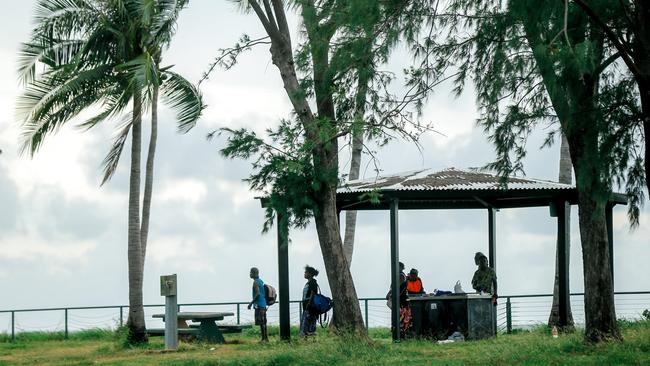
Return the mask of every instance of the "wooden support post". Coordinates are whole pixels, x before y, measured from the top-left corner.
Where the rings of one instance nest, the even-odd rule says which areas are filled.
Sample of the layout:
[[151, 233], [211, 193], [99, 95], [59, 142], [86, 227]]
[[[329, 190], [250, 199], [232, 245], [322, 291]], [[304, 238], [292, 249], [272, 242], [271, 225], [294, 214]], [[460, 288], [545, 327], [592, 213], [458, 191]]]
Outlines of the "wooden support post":
[[496, 213], [497, 209], [493, 207], [489, 207], [488, 210], [488, 254], [489, 266], [496, 271]]
[[[497, 209], [492, 206], [488, 206], [488, 256], [489, 266], [496, 272], [497, 268], [496, 267], [496, 215]], [[496, 305], [492, 309], [492, 324], [493, 334], [496, 334], [497, 323], [496, 310]]]
[[391, 272], [392, 306], [391, 313], [392, 337], [394, 342], [399, 342], [400, 338], [400, 295], [399, 291], [400, 287], [399, 260], [398, 212], [399, 208], [398, 199], [392, 199], [390, 203], [390, 227], [391, 249]]
[[614, 256], [613, 241], [613, 208], [614, 204], [608, 203], [606, 206], [606, 222], [607, 232], [609, 251], [609, 261], [612, 280], [612, 286], [614, 283], [614, 264], [613, 260]]
[[280, 338], [287, 341], [291, 339], [290, 332], [290, 320], [289, 297], [289, 272], [288, 249], [288, 225], [286, 213], [276, 212], [277, 222], [278, 263], [279, 295]]
[[558, 290], [558, 300], [559, 322], [561, 327], [566, 327], [568, 324], [570, 294], [569, 279], [569, 246], [568, 244], [570, 227], [568, 223], [570, 211], [570, 205], [566, 202], [558, 202], [555, 204], [558, 226], [557, 233], [558, 273], [559, 277]]

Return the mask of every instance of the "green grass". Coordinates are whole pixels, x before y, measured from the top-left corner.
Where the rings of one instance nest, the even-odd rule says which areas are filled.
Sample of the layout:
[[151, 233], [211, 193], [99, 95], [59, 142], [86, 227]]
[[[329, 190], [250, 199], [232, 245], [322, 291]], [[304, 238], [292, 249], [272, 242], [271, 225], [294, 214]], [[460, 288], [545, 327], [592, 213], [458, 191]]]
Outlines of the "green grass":
[[[271, 343], [259, 344], [259, 330], [253, 328], [239, 335], [226, 335], [228, 344], [220, 345], [181, 342], [178, 352], [163, 352], [163, 337], [151, 338], [149, 344], [136, 347], [123, 347], [122, 334], [101, 330], [92, 330], [70, 334], [69, 339], [63, 340], [60, 333], [38, 333], [20, 334], [12, 344], [7, 337], [0, 338], [0, 365], [88, 365], [92, 364], [111, 365], [264, 365], [387, 365], [411, 364], [416, 365], [510, 365], [514, 364], [537, 365], [637, 365], [650, 364], [650, 321], [620, 323], [624, 341], [590, 345], [584, 343], [580, 332], [552, 338], [548, 329], [542, 327], [531, 331], [508, 335], [500, 335], [494, 339], [450, 344], [437, 344], [428, 340], [412, 340], [392, 344], [389, 329], [370, 329], [371, 342], [366, 342], [338, 337], [328, 334], [327, 330], [319, 329], [316, 338], [305, 340], [295, 339], [290, 343], [278, 341], [278, 327], [270, 328]], [[297, 335], [297, 329], [293, 328], [292, 333]]]

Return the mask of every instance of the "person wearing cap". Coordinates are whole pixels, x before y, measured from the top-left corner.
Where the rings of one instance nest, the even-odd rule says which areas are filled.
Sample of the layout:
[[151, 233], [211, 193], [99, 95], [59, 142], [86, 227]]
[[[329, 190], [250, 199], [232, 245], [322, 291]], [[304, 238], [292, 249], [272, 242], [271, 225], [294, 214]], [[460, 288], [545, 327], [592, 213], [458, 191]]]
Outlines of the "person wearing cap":
[[425, 293], [422, 282], [418, 275], [418, 270], [413, 267], [410, 271], [406, 281], [407, 285], [407, 291], [408, 295], [422, 294]]
[[474, 257], [475, 263], [478, 267], [472, 279], [472, 287], [479, 293], [488, 293], [492, 295], [494, 304], [496, 304], [497, 292], [497, 278], [494, 269], [488, 266], [488, 259], [483, 253], [477, 252]]

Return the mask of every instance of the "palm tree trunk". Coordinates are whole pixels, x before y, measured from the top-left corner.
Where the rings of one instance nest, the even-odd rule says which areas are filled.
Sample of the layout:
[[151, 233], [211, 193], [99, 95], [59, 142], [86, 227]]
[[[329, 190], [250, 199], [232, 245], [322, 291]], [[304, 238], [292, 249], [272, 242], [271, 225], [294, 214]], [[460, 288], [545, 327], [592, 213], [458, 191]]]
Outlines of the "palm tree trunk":
[[149, 225], [150, 211], [152, 196], [154, 162], [157, 138], [157, 121], [158, 117], [157, 110], [159, 90], [159, 86], [157, 84], [153, 86], [151, 113], [151, 134], [146, 165], [144, 189], [144, 194], [142, 212], [142, 219], [140, 235], [141, 241], [142, 262], [143, 272], [146, 255], [147, 244]]
[[[360, 72], [358, 78], [358, 84], [357, 93], [355, 97], [355, 119], [352, 131], [352, 141], [351, 162], [348, 179], [353, 180], [358, 179], [360, 171], [360, 167], [362, 152], [364, 135], [364, 120], [366, 101], [368, 86], [368, 77], [361, 76], [366, 74]], [[346, 259], [349, 267], [351, 267], [354, 248], [355, 233], [356, 227], [357, 211], [346, 211], [345, 229], [343, 246]]]
[[140, 170], [142, 103], [141, 97], [138, 90], [134, 95], [133, 102], [132, 142], [131, 157], [131, 163], [129, 187], [128, 232], [128, 250], [129, 314], [127, 324], [129, 331], [129, 343], [136, 343], [147, 341], [144, 315], [142, 287], [143, 289], [143, 282], [142, 253], [140, 231], [140, 212], [139, 208], [140, 192]]
[[[571, 159], [568, 140], [563, 132], [562, 137], [560, 152], [559, 171], [559, 175], [558, 179], [559, 183], [568, 184], [572, 184], [572, 172]], [[552, 307], [548, 322], [549, 327], [555, 326], [559, 326], [559, 277], [558, 254], [556, 251], [555, 271], [555, 275]], [[572, 330], [574, 326], [574, 322], [569, 301], [567, 324], [568, 328], [564, 330]], [[567, 231], [567, 246], [570, 247], [570, 233]], [[567, 223], [570, 223], [570, 211], [567, 218]], [[570, 260], [567, 254], [567, 262]]]

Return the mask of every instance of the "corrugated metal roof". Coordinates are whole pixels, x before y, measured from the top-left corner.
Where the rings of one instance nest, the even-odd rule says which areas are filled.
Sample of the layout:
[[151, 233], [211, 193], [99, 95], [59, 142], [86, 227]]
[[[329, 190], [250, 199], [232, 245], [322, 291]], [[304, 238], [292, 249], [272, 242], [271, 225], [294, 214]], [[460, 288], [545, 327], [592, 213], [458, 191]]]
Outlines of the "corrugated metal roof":
[[[462, 170], [453, 167], [442, 170], [427, 169], [382, 176], [370, 179], [349, 181], [344, 183], [338, 188], [337, 193], [343, 193], [366, 192], [374, 190], [421, 191], [480, 190], [496, 190], [504, 188], [499, 183], [500, 177], [495, 174], [483, 172], [473, 169]], [[571, 190], [575, 186], [549, 181], [512, 176], [508, 178], [507, 190]]]

